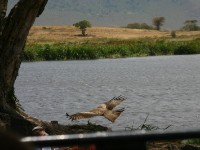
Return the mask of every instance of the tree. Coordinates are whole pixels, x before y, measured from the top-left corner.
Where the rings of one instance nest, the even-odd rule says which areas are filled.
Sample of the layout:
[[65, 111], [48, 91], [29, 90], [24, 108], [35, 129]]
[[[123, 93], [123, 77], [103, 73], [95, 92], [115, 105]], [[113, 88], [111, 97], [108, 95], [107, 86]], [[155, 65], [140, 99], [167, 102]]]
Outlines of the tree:
[[88, 21], [87, 20], [83, 20], [83, 21], [78, 22], [72, 25], [78, 28], [82, 31], [82, 35], [85, 36], [86, 36], [86, 31], [87, 27], [91, 27], [91, 23]]
[[[8, 126], [10, 131], [14, 131], [19, 135], [30, 136], [33, 125], [42, 125], [50, 131], [50, 134], [62, 134], [67, 133], [62, 129], [66, 129], [64, 125], [57, 124], [56, 126], [51, 123], [46, 122], [32, 117], [28, 115], [18, 108], [18, 101], [15, 95], [14, 88], [14, 84], [17, 77], [21, 62], [21, 58], [23, 50], [29, 31], [35, 20], [43, 11], [46, 4], [48, 0], [18, 0], [18, 2], [12, 9], [8, 16], [9, 17], [5, 17], [7, 8], [7, 4], [8, 0], [0, 0], [0, 131], [3, 123], [5, 128]], [[92, 132], [95, 127], [89, 127]], [[107, 128], [103, 127], [102, 128], [103, 131], [107, 130]], [[70, 128], [74, 131], [73, 127]]]
[[153, 27], [148, 25], [149, 24], [143, 23], [131, 23], [126, 26], [127, 28], [136, 29], [149, 29], [149, 30], [153, 29]]
[[43, 11], [46, 4], [48, 0], [19, 0], [17, 4], [13, 7], [8, 16], [6, 18], [7, 4], [8, 0], [1, 0], [0, 5], [0, 112], [2, 112], [14, 115], [18, 115], [19, 113], [18, 100], [15, 95], [14, 86], [15, 80], [16, 80], [21, 63], [21, 57], [29, 31], [35, 20]]
[[153, 21], [152, 22], [155, 27], [156, 27], [156, 30], [160, 30], [160, 27], [163, 26], [164, 21], [165, 23], [165, 18], [163, 17], [157, 17], [153, 18]]
[[189, 31], [195, 31], [200, 30], [200, 28], [197, 24], [198, 21], [196, 20], [187, 20], [183, 23], [185, 24], [182, 28], [182, 30]]

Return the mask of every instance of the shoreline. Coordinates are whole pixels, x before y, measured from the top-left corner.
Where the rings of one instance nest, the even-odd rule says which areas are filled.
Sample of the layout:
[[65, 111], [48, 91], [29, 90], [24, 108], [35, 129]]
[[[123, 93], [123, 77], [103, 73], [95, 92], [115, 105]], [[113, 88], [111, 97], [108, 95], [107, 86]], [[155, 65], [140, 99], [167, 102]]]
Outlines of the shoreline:
[[194, 54], [200, 54], [200, 31], [176, 31], [176, 38], [171, 37], [170, 31], [145, 30], [139, 29], [132, 29], [116, 27], [95, 27], [87, 28], [86, 32], [87, 36], [81, 36], [81, 31], [75, 27], [71, 26], [33, 26], [30, 31], [28, 37], [23, 56], [23, 61], [41, 61], [50, 60], [54, 61], [59, 60], [91, 60], [109, 58], [124, 58], [131, 57], [152, 56], [171, 55]]
[[66, 42], [58, 43], [27, 43], [23, 55], [23, 61], [29, 62], [32, 61], [55, 61], [78, 60], [92, 60], [110, 58], [110, 59], [115, 58], [141, 57], [148, 56], [154, 56], [177, 55], [181, 55], [200, 54], [200, 38], [188, 41], [173, 41], [165, 39], [152, 39], [130, 40], [108, 39], [104, 39], [104, 41], [87, 41], [79, 43], [78, 42], [64, 43]]

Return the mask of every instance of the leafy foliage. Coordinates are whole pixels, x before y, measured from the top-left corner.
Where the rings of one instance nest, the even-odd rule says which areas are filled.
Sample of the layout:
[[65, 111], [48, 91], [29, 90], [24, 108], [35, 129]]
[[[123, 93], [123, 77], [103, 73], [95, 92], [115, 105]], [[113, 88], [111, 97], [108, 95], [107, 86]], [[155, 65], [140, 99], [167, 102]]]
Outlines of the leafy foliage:
[[194, 139], [190, 139], [186, 141], [188, 142], [185, 143], [190, 144], [200, 144], [200, 139], [198, 138]]
[[152, 20], [154, 26], [156, 27], [156, 30], [160, 30], [160, 27], [164, 25], [163, 24], [165, 21], [165, 17], [157, 17], [153, 18], [153, 22]]
[[102, 43], [86, 41], [85, 43], [66, 43], [44, 44], [34, 44], [36, 43], [26, 45], [25, 50], [23, 56], [23, 60], [27, 61], [48, 60], [86, 60], [90, 59], [109, 58], [133, 57], [136, 56], [148, 56], [167, 55], [171, 55], [176, 54], [174, 55], [189, 54], [200, 54], [200, 39], [195, 40], [191, 41], [176, 41], [162, 40], [145, 39], [141, 40], [106, 40]]
[[197, 24], [198, 21], [196, 20], [187, 20], [184, 22], [184, 26], [180, 29], [182, 30], [189, 31], [196, 31], [200, 30], [200, 28]]
[[86, 34], [85, 35], [86, 29], [86, 28], [91, 27], [91, 23], [89, 21], [85, 20], [78, 22], [72, 25], [78, 28], [82, 31], [82, 35], [85, 36]]
[[184, 46], [184, 44], [179, 46], [174, 50], [174, 54], [177, 55], [182, 55], [193, 54], [197, 54], [198, 52], [198, 48], [197, 48], [193, 45], [189, 45], [185, 44]]

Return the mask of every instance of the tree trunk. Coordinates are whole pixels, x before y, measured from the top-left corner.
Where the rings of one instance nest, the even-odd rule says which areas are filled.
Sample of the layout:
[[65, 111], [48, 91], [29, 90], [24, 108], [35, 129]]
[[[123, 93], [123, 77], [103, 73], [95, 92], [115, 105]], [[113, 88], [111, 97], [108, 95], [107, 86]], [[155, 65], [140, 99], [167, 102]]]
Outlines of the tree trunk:
[[7, 0], [1, 0], [0, 9], [1, 13], [0, 20], [0, 62], [0, 112], [15, 113], [18, 108], [18, 101], [15, 96], [14, 89], [14, 84], [20, 67], [21, 61], [21, 56], [29, 31], [35, 20], [42, 12], [48, 0], [21, 0], [14, 6], [6, 19], [5, 18], [6, 11], [7, 5]]
[[[64, 132], [70, 132], [69, 127], [64, 126], [60, 125], [54, 125], [50, 123], [29, 116], [23, 112], [17, 110], [18, 106], [17, 105], [18, 101], [15, 96], [14, 89], [14, 85], [19, 69], [21, 62], [21, 57], [28, 33], [35, 20], [35, 18], [39, 16], [43, 11], [46, 4], [48, 0], [21, 0], [15, 5], [6, 19], [5, 19], [7, 4], [7, 0], [0, 0], [0, 131], [1, 129], [2, 121], [8, 131], [13, 131], [20, 135], [24, 136], [31, 135], [31, 131], [34, 125], [41, 125], [48, 129], [49, 134], [64, 134]], [[97, 128], [89, 125], [87, 129], [84, 126], [82, 130], [80, 125], [81, 131], [90, 129], [92, 131]], [[77, 131], [77, 127], [75, 130], [72, 126], [72, 131]], [[102, 131], [108, 130], [104, 126]], [[99, 125], [98, 130], [99, 132]]]
[[85, 36], [86, 36], [86, 29], [82, 29], [81, 32], [82, 30], [82, 35]]
[[160, 26], [159, 23], [156, 27], [156, 31], [157, 29], [159, 32], [160, 28]]
[[[0, 4], [0, 53], [1, 51], [2, 53], [3, 45], [3, 32], [2, 34], [3, 30], [3, 26], [6, 13], [8, 0], [2, 0]], [[1, 64], [1, 60], [0, 62], [0, 109], [4, 108], [2, 109], [4, 109], [6, 104], [5, 103], [5, 97], [3, 91], [2, 87], [3, 88], [2, 82], [3, 78], [2, 79], [3, 74], [1, 74], [2, 70], [1, 67], [2, 69]], [[1, 56], [1, 53], [0, 54]]]

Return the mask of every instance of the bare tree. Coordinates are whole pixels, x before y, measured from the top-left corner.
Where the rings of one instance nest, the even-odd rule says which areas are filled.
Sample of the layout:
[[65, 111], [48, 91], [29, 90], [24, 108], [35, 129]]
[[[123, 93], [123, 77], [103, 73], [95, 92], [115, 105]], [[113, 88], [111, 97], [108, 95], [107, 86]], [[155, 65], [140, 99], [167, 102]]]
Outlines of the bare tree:
[[17, 4], [13, 7], [8, 16], [6, 18], [7, 4], [8, 0], [1, 0], [0, 5], [0, 112], [11, 114], [18, 114], [19, 109], [18, 105], [18, 101], [15, 95], [14, 88], [14, 84], [20, 67], [21, 61], [21, 56], [29, 31], [35, 20], [43, 11], [46, 4], [48, 0], [19, 0]]
[[152, 20], [154, 26], [156, 27], [156, 30], [160, 30], [160, 27], [164, 25], [163, 24], [165, 20], [165, 18], [163, 17], [157, 17], [153, 18], [153, 22]]

